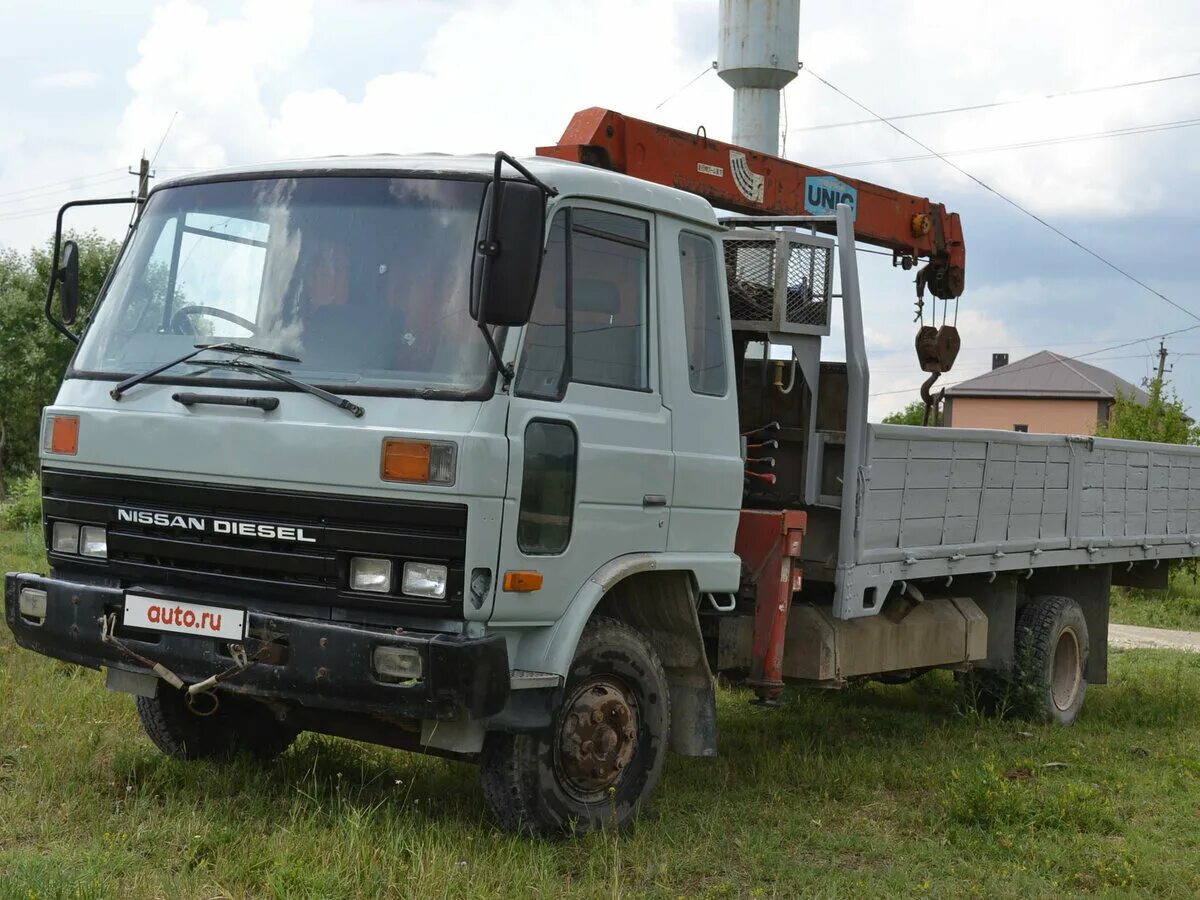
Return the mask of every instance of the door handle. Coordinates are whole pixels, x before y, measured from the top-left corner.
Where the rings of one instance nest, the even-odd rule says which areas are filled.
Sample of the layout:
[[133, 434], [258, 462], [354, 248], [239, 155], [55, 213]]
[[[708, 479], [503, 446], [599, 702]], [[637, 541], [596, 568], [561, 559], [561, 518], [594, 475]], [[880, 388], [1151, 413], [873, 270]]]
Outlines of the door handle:
[[643, 498], [643, 507], [664, 507], [668, 504], [665, 495], [659, 494], [646, 494]]

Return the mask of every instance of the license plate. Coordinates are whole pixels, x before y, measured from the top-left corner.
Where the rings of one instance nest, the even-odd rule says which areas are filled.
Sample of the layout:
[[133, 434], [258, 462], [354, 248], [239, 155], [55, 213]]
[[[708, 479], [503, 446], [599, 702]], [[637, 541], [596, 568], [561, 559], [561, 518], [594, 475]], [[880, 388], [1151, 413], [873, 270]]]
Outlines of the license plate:
[[125, 626], [158, 631], [172, 632], [241, 641], [245, 632], [245, 612], [241, 610], [189, 603], [133, 594], [125, 594], [123, 621]]

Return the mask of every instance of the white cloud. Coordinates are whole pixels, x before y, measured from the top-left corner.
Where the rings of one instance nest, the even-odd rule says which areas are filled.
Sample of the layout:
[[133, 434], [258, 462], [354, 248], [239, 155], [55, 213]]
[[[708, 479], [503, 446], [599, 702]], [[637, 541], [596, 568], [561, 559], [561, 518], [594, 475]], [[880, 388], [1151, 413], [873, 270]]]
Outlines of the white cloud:
[[[127, 80], [134, 94], [122, 117], [117, 159], [128, 160], [156, 143], [178, 112], [171, 134], [172, 157], [197, 166], [221, 166], [233, 160], [260, 157], [272, 147], [269, 114], [262, 99], [262, 84], [297, 62], [311, 36], [312, 12], [310, 0], [245, 0], [240, 17], [211, 20], [207, 10], [189, 0], [171, 0], [154, 11], [153, 22], [138, 46], [139, 60], [128, 72]], [[313, 123], [313, 129], [324, 128], [324, 123]]]
[[[191, 0], [172, 0], [155, 11], [153, 24], [139, 46], [140, 59], [127, 76], [135, 95], [124, 112], [118, 156], [125, 160], [156, 140], [177, 109], [179, 115], [171, 133], [170, 158], [191, 165], [207, 166], [272, 158], [370, 152], [475, 152], [506, 148], [529, 154], [537, 143], [553, 143], [577, 108], [599, 104], [649, 116], [654, 102], [694, 73], [679, 61], [677, 12], [673, 3], [609, 0], [602, 5], [574, 0], [513, 0], [503, 3], [471, 3], [452, 11], [427, 43], [422, 56], [367, 81], [359, 96], [349, 96], [330, 88], [291, 91], [269, 106], [264, 99], [270, 80], [288, 69], [302, 67], [313, 28], [320, 26], [311, 4], [269, 0], [247, 1], [238, 17], [217, 20]], [[692, 127], [706, 116], [695, 104], [704, 87], [672, 106]], [[720, 120], [726, 119], [730, 94], [714, 77], [707, 89], [723, 99]]]
[[35, 82], [38, 87], [49, 88], [75, 89], [91, 86], [99, 80], [99, 74], [89, 70], [68, 70], [41, 76]]
[[[1188, 80], [1047, 100], [1046, 93], [1090, 88], [1195, 71], [1200, 22], [1194, 7], [1150, 10], [1130, 0], [1098, 6], [1080, 1], [1037, 4], [964, 4], [955, 0], [911, 0], [887, 6], [889, 27], [861, 27], [847, 46], [826, 31], [848, 15], [843, 5], [805, 5], [800, 54], [813, 69], [881, 115], [893, 115], [1000, 100], [1025, 99], [1032, 101], [997, 109], [901, 121], [896, 124], [939, 151], [987, 147], [1195, 118], [1196, 81]], [[957, 164], [1039, 213], [1057, 216], [1118, 216], [1176, 206], [1178, 199], [1169, 186], [1180, 166], [1179, 149], [1197, 140], [1190, 130], [1124, 137], [953, 158]], [[879, 124], [793, 134], [789, 140], [789, 155], [816, 164], [884, 159], [924, 153], [920, 147]], [[966, 181], [942, 162], [935, 160], [847, 169], [848, 175], [932, 196]], [[864, 111], [804, 74], [793, 89], [793, 126], [868, 118]]]
[[[695, 59], [681, 60], [681, 17], [699, 15], [696, 5], [669, 0], [509, 0], [451, 5], [419, 56], [398, 60], [394, 71], [379, 72], [353, 94], [323, 86], [280, 92], [288, 75], [305, 69], [311, 38], [331, 9], [308, 0], [246, 0], [237, 16], [216, 18], [194, 0], [170, 0], [157, 8], [127, 79], [134, 95], [124, 112], [118, 156], [123, 162], [156, 142], [177, 110], [169, 157], [190, 166], [208, 166], [270, 158], [369, 152], [529, 150], [557, 138], [573, 110], [599, 104], [690, 129], [702, 123], [714, 137], [727, 136], [731, 92], [713, 76], [701, 80], [659, 111], [654, 104], [696, 74]], [[1041, 5], [1035, 17], [1022, 5], [966, 9], [955, 0], [888, 5], [890, 27], [850, 25], [842, 5], [804, 7], [800, 52], [808, 66], [884, 115], [1002, 99], [1034, 98], [1032, 102], [982, 112], [912, 120], [901, 125], [937, 150], [963, 150], [1188, 118], [1195, 85], [1188, 81], [1053, 100], [1037, 99], [1047, 93], [1195, 70], [1193, 46], [1200, 44], [1200, 17], [1180, 13], [1171, 25], [1125, 1], [1121, 29], [1082, 0]], [[1165, 175], [1188, 131], [1175, 136], [1147, 135], [959, 157], [956, 162], [1034, 210], [1047, 215], [1118, 217], [1134, 209], [1144, 213], [1178, 202]], [[908, 156], [924, 151], [882, 125], [790, 134], [788, 155], [818, 164]], [[846, 174], [931, 196], [968, 185], [964, 178], [935, 160], [848, 169]], [[862, 111], [803, 73], [789, 90], [791, 127], [862, 118]], [[914, 55], [913, 47], [937, 49]]]

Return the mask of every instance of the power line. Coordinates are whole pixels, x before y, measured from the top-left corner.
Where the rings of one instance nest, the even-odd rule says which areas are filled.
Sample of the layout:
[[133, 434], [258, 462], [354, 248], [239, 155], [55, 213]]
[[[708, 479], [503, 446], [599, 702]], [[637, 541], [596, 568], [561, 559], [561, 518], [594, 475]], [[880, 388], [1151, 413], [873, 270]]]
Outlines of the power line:
[[832, 129], [869, 124], [875, 124], [879, 121], [886, 123], [964, 112], [1018, 105], [1043, 100], [1050, 100], [1127, 88], [1154, 84], [1198, 77], [1200, 72], [1190, 72], [1156, 78], [1104, 86], [1057, 92], [1038, 96], [968, 105], [881, 118], [880, 117], [807, 126], [792, 129], [790, 133]]
[[1135, 284], [1199, 322], [1200, 315], [1183, 306], [1084, 244], [985, 182], [896, 125], [882, 118], [869, 108], [805, 66], [803, 70], [841, 96], [885, 124], [898, 133], [941, 160], [949, 166], [981, 187], [1069, 242]]
[[[1135, 339], [1118, 344], [1069, 357], [1061, 354], [1056, 354], [1067, 360], [1079, 360], [1148, 341], [1156, 337], [1162, 339], [1186, 332], [1200, 329], [1200, 324]], [[870, 393], [870, 397], [884, 396], [916, 392], [920, 390], [920, 385], [908, 388]], [[1060, 360], [1056, 359], [1030, 366], [1023, 367], [1021, 371], [1028, 371], [1048, 365], [1057, 364]], [[939, 389], [956, 386], [962, 383], [987, 374], [980, 375], [954, 382], [937, 384]], [[1136, 357], [1144, 357], [1150, 354], [1137, 354]]]
[[[1109, 356], [1097, 356], [1091, 361], [1109, 361], [1135, 359], [1145, 359], [1152, 358], [1155, 354], [1154, 350], [1141, 353], [1133, 354], [1124, 354]], [[890, 372], [911, 371], [911, 367], [892, 367], [878, 368], [871, 366], [871, 374]], [[1044, 364], [1039, 363], [1033, 366], [1023, 367], [1022, 371], [1037, 368]], [[1065, 354], [1056, 354], [1068, 360], [1072, 360], [1076, 358]], [[1172, 356], [1200, 355], [1200, 354], [1191, 354], [1173, 353]]]
[[0, 194], [0, 200], [21, 195], [40, 192], [44, 189], [62, 186], [64, 190], [68, 190], [73, 186], [82, 182], [88, 181], [105, 176], [110, 176], [120, 169], [109, 169], [101, 172], [28, 187], [18, 190]]
[[1087, 133], [1000, 145], [945, 151], [935, 153], [861, 161], [841, 162], [822, 165], [818, 167], [832, 170], [891, 163], [901, 163], [964, 155], [1007, 151], [1149, 133], [1199, 126], [1200, 118], [1161, 123], [1151, 124]]
[[[0, 207], [23, 204], [32, 201], [40, 201], [45, 202], [46, 198], [79, 191], [89, 190], [124, 179], [123, 176], [110, 176], [104, 178], [96, 179], [94, 178], [87, 182], [78, 182], [72, 186], [48, 190], [11, 200], [0, 200]], [[7, 212], [22, 212], [21, 208]]]
[[[1026, 345], [1014, 345], [1010, 344], [986, 346], [978, 346], [972, 345], [971, 349], [975, 351], [1010, 351], [1027, 349], [1042, 350], [1048, 349], [1045, 343]], [[1111, 338], [1095, 340], [1060, 342], [1055, 342], [1054, 346], [1061, 347], [1083, 346], [1107, 343]], [[893, 350], [883, 349], [884, 353], [910, 353], [912, 348], [898, 348]], [[1150, 355], [1152, 351], [1147, 350], [1146, 355]], [[1180, 337], [1179, 341], [1189, 339]], [[1192, 338], [1200, 337], [1200, 335], [1193, 335]]]
[[0, 214], [0, 221], [12, 221], [35, 216], [48, 214], [58, 210], [60, 206], [52, 206], [38, 209], [12, 212], [10, 213]]
[[[0, 221], [14, 221], [39, 215], [43, 215], [56, 212], [60, 209], [61, 204], [56, 204], [49, 206], [45, 206], [34, 208], [27, 208], [0, 212]], [[96, 183], [89, 186], [89, 189], [94, 189], [100, 187], [104, 183]], [[89, 198], [76, 198], [79, 199], [91, 199]]]

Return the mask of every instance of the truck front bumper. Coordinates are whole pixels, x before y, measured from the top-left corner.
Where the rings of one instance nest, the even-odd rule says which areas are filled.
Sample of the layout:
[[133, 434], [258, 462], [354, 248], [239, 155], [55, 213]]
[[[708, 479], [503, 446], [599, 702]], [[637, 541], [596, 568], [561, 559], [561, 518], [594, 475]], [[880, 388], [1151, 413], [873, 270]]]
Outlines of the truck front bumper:
[[[265, 656], [222, 683], [220, 688], [313, 708], [417, 719], [452, 720], [464, 713], [477, 720], [501, 712], [508, 700], [510, 681], [506, 644], [500, 634], [476, 638], [460, 635], [383, 629], [256, 612], [248, 608], [245, 648], [251, 655], [266, 642], [271, 645]], [[97, 669], [101, 666], [152, 675], [147, 665], [113, 642], [104, 640], [102, 622], [113, 615], [120, 624], [125, 605], [123, 589], [71, 582], [29, 574], [10, 573], [5, 576], [5, 618], [19, 645], [50, 657]], [[144, 659], [162, 665], [190, 685], [234, 667], [229, 641], [176, 633], [123, 632], [117, 627], [118, 642]], [[372, 663], [375, 649], [382, 646], [415, 649], [422, 659], [422, 677], [414, 682], [387, 683], [378, 679]], [[20, 613], [19, 596], [24, 587], [46, 592], [45, 618], [39, 622]]]

